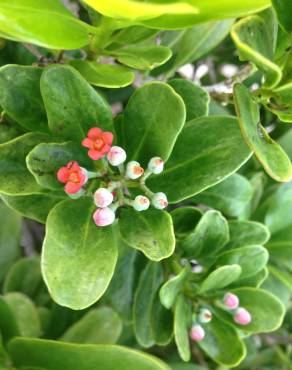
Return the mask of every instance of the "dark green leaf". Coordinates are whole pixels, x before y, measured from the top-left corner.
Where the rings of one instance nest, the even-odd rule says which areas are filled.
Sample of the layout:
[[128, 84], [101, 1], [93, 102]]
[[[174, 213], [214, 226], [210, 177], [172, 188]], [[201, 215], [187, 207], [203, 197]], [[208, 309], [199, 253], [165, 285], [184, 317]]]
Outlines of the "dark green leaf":
[[226, 265], [222, 266], [215, 270], [211, 272], [199, 286], [199, 293], [202, 294], [218, 289], [218, 290], [228, 286], [235, 281], [241, 276], [242, 270], [240, 264], [234, 264], [232, 265]]
[[159, 295], [161, 303], [168, 309], [170, 309], [173, 305], [176, 299], [176, 298], [184, 286], [190, 274], [190, 268], [188, 267], [183, 268], [178, 275], [170, 279], [162, 285]]
[[172, 339], [173, 335], [173, 315], [172, 311], [165, 308], [160, 302], [159, 295], [156, 291], [156, 295], [153, 301], [152, 307], [151, 320], [151, 325], [155, 343], [162, 346], [169, 344]]
[[291, 15], [292, 17], [292, 4], [290, 0], [272, 0], [272, 4], [276, 12], [278, 20], [283, 29], [290, 33], [292, 32]]
[[183, 361], [189, 361], [191, 356], [190, 347], [189, 332], [191, 325], [192, 315], [191, 304], [181, 293], [177, 299], [174, 310], [174, 330], [175, 342], [177, 346], [179, 354]]
[[198, 208], [192, 207], [178, 207], [180, 208], [176, 208], [171, 212], [171, 216], [173, 221], [175, 234], [179, 237], [184, 237], [191, 232], [192, 232], [199, 221], [203, 214], [202, 210]]

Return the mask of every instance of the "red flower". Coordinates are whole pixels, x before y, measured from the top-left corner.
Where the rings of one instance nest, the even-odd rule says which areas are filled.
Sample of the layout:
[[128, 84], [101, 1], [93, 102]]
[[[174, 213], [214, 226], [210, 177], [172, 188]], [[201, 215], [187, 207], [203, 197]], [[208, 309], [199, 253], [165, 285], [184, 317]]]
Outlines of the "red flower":
[[105, 156], [110, 150], [113, 140], [113, 134], [110, 132], [106, 132], [102, 131], [102, 129], [95, 127], [96, 128], [91, 128], [88, 132], [87, 137], [82, 142], [82, 146], [89, 148], [88, 154], [91, 159], [96, 160], [97, 160]]
[[87, 177], [86, 170], [80, 167], [76, 161], [71, 161], [65, 166], [60, 168], [57, 174], [57, 177], [59, 181], [66, 184], [64, 188], [67, 193], [70, 194], [74, 194], [78, 192], [87, 181]]

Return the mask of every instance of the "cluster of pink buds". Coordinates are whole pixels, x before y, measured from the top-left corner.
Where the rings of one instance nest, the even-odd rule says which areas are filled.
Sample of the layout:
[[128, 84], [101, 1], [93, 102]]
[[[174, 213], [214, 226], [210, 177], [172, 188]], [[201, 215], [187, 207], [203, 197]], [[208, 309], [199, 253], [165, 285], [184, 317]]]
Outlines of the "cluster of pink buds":
[[[167, 207], [168, 203], [166, 195], [162, 192], [154, 193], [146, 186], [145, 181], [152, 174], [156, 175], [162, 172], [164, 168], [164, 161], [159, 157], [153, 157], [149, 162], [146, 170], [136, 161], [130, 161], [125, 165], [127, 155], [124, 149], [118, 146], [113, 146], [114, 135], [110, 132], [104, 132], [101, 128], [95, 127], [89, 130], [86, 138], [82, 141], [82, 145], [88, 149], [88, 155], [93, 161], [102, 160], [104, 168], [104, 172], [90, 172], [83, 168], [75, 161], [71, 161], [65, 166], [59, 169], [57, 176], [58, 180], [64, 184], [64, 190], [71, 198], [76, 199], [85, 194], [85, 186], [89, 179], [96, 178], [100, 179], [102, 183], [102, 187], [98, 188], [93, 195], [93, 199], [97, 209], [94, 213], [93, 218], [96, 225], [101, 227], [110, 225], [115, 221], [116, 215], [116, 210], [121, 206], [131, 206], [137, 211], [146, 211], [151, 205], [158, 209], [163, 209]], [[137, 195], [133, 200], [129, 188], [140, 188], [144, 194]], [[116, 170], [113, 169], [109, 166], [113, 166]]]
[[252, 317], [249, 311], [244, 308], [239, 306], [240, 302], [238, 296], [232, 293], [226, 293], [223, 299], [223, 303], [226, 309], [231, 310], [231, 311], [233, 315], [233, 319], [237, 324], [242, 325], [247, 325], [251, 323], [252, 319]]
[[205, 330], [203, 326], [204, 324], [208, 324], [212, 319], [213, 316], [211, 311], [209, 309], [205, 308], [201, 308], [197, 316], [195, 314], [193, 317], [193, 324], [190, 331], [190, 337], [193, 341], [198, 342], [202, 341], [204, 339], [205, 335]]

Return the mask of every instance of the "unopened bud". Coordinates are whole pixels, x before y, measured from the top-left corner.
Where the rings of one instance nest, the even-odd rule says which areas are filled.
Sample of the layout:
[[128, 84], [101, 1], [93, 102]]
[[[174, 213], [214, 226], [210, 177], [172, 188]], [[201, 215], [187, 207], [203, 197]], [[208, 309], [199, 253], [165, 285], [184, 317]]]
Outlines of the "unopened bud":
[[113, 223], [115, 219], [115, 214], [113, 210], [109, 208], [98, 208], [95, 212], [93, 216], [94, 221], [96, 225], [102, 227], [107, 226]]
[[249, 325], [252, 320], [251, 314], [244, 308], [240, 307], [236, 310], [234, 317], [234, 321], [239, 324], [242, 325]]
[[201, 325], [196, 324], [194, 325], [193, 325], [190, 332], [190, 336], [193, 341], [198, 342], [203, 340], [205, 336], [205, 331]]
[[210, 310], [203, 308], [202, 308], [199, 313], [198, 317], [198, 321], [201, 323], [209, 323], [212, 319], [212, 314]]
[[130, 161], [127, 165], [126, 170], [126, 176], [131, 179], [136, 179], [138, 178], [144, 173], [144, 169], [142, 168], [138, 162], [134, 161]]
[[239, 305], [239, 300], [238, 296], [232, 293], [226, 293], [223, 299], [223, 302], [226, 307], [226, 308], [231, 309], [236, 309]]
[[103, 208], [107, 207], [112, 203], [113, 199], [113, 195], [108, 189], [104, 188], [98, 188], [94, 194], [94, 202], [97, 207]]
[[148, 169], [154, 174], [159, 174], [163, 171], [164, 167], [164, 161], [159, 157], [154, 157], [149, 161], [148, 165]]
[[168, 203], [167, 198], [165, 194], [161, 192], [154, 194], [151, 201], [153, 206], [158, 209], [163, 209], [167, 207], [168, 205]]
[[118, 166], [126, 161], [126, 153], [124, 149], [118, 146], [112, 146], [110, 150], [107, 155], [107, 158], [109, 162], [112, 166]]
[[148, 198], [142, 195], [137, 195], [133, 203], [133, 206], [135, 210], [139, 211], [143, 211], [148, 209], [150, 205], [150, 202]]

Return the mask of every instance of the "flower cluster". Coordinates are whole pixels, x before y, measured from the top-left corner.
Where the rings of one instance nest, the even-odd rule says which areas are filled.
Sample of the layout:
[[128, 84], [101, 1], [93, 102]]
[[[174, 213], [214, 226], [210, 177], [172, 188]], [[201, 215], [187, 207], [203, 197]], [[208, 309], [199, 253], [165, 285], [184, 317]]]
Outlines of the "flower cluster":
[[[151, 205], [158, 209], [163, 209], [167, 207], [168, 203], [166, 195], [162, 192], [154, 193], [146, 186], [145, 182], [148, 177], [153, 174], [160, 174], [164, 168], [164, 162], [162, 158], [158, 157], [154, 157], [150, 160], [146, 170], [141, 166], [139, 162], [132, 160], [125, 164], [127, 157], [125, 150], [118, 146], [113, 146], [114, 135], [110, 132], [104, 132], [101, 128], [95, 127], [90, 129], [86, 137], [82, 142], [82, 146], [89, 149], [87, 154], [93, 161], [102, 160], [104, 171], [100, 172], [90, 172], [83, 168], [75, 161], [71, 161], [65, 166], [59, 169], [57, 175], [57, 179], [64, 184], [64, 190], [71, 198], [75, 199], [85, 194], [85, 186], [89, 179], [98, 178], [101, 182], [102, 186], [97, 189], [93, 195], [93, 201], [97, 208], [93, 215], [93, 219], [96, 225], [101, 227], [110, 225], [115, 221], [116, 215], [116, 210], [121, 206], [131, 206], [137, 211], [146, 211]], [[136, 195], [133, 199], [130, 190], [131, 187], [142, 190], [143, 194]]]
[[[232, 293], [226, 293], [223, 299], [222, 303], [225, 309], [226, 309], [232, 313], [234, 322], [240, 325], [247, 325], [251, 323], [252, 319], [251, 314], [244, 308], [239, 306], [240, 302], [238, 296]], [[202, 341], [205, 336], [205, 330], [203, 326], [204, 324], [208, 324], [212, 319], [212, 313], [209, 309], [205, 308], [201, 308], [198, 314], [193, 316], [193, 323], [190, 332], [190, 337], [193, 341], [198, 342]]]

